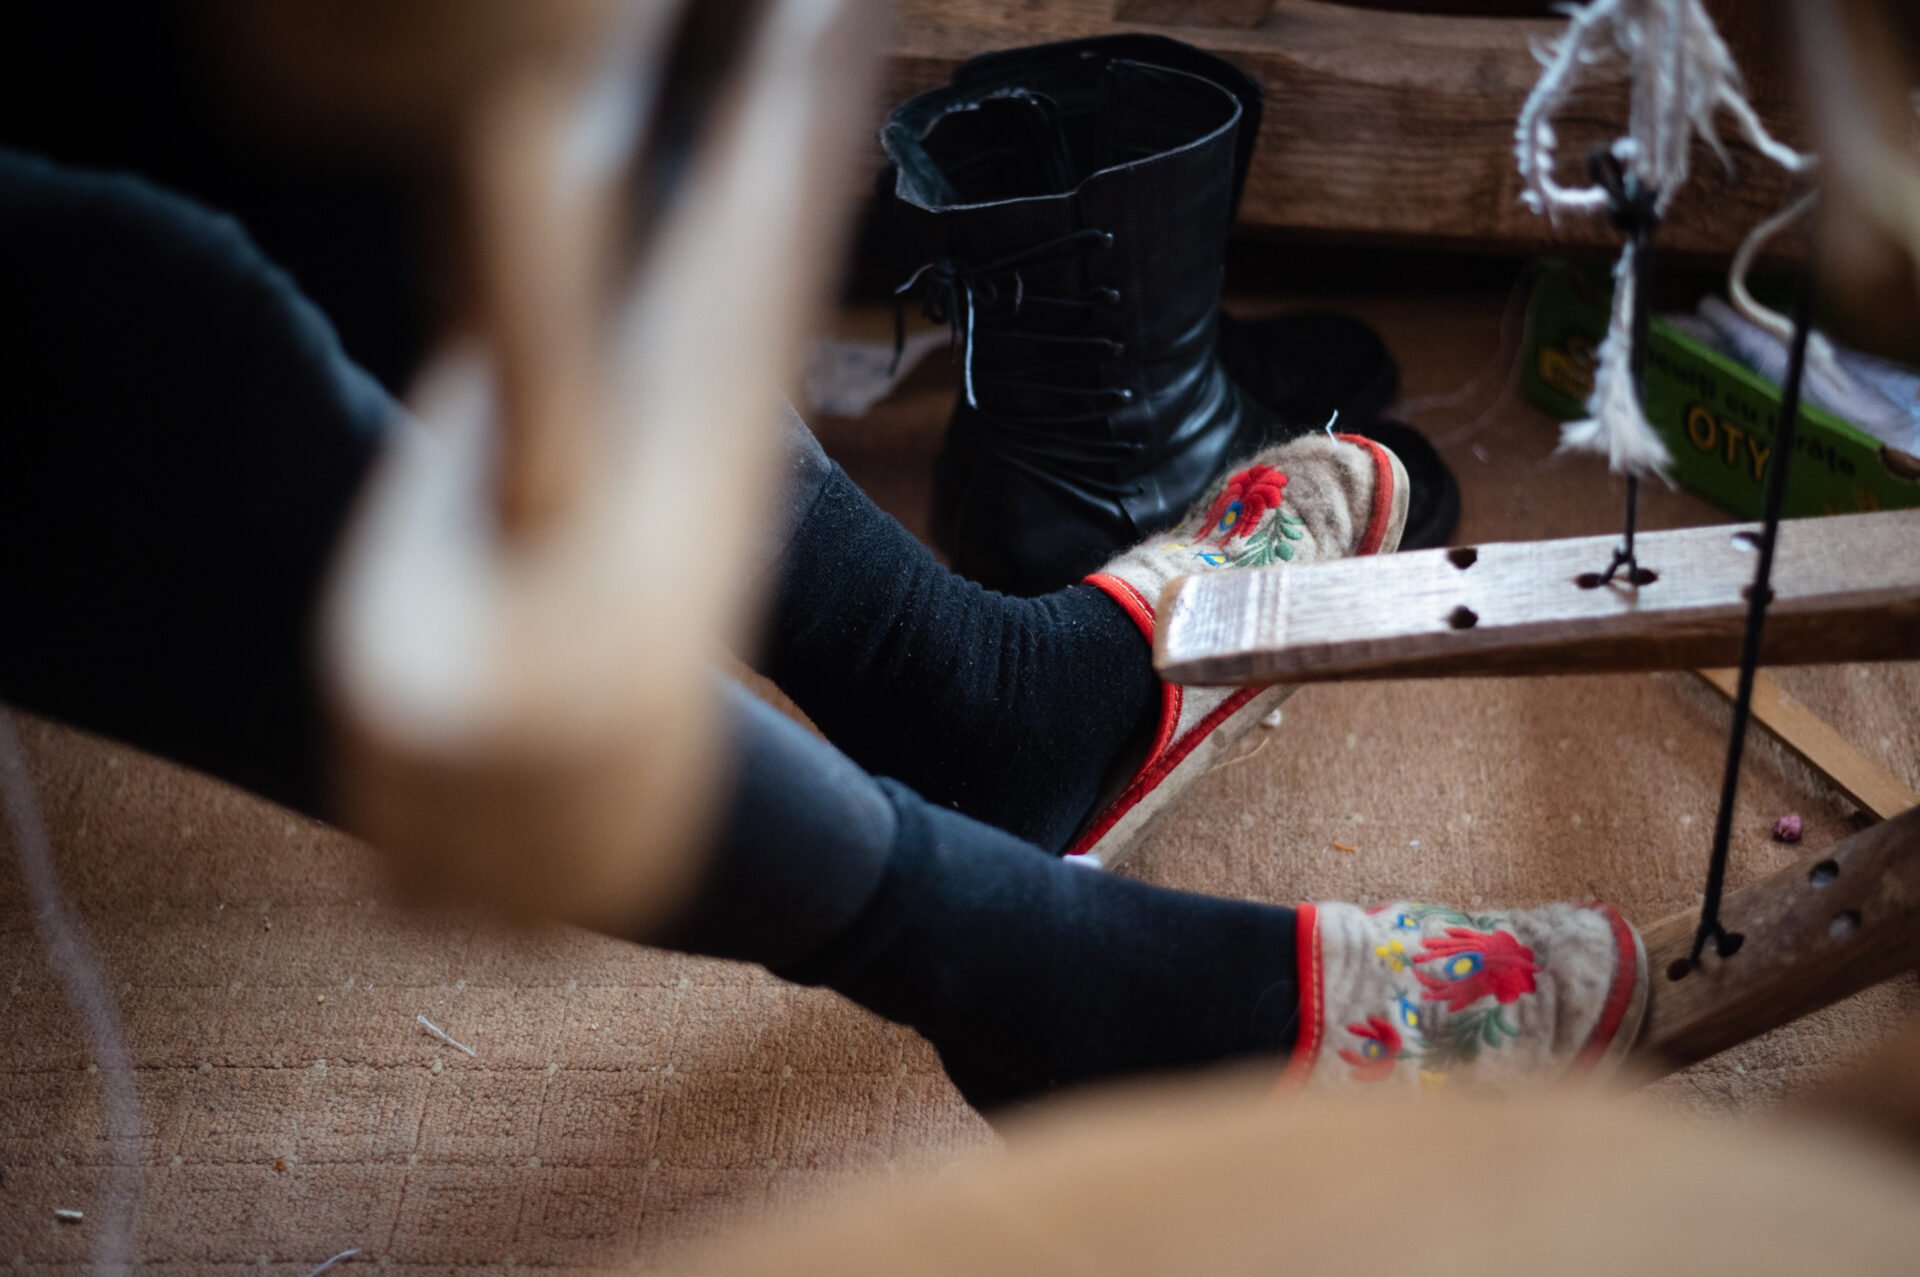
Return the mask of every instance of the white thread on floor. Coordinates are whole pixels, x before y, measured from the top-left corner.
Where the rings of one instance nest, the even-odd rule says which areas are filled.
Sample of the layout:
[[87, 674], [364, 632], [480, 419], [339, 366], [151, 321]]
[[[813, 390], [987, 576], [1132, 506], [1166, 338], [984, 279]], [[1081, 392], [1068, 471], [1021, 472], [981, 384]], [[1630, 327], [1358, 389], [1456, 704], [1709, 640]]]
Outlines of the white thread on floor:
[[351, 1258], [359, 1253], [359, 1248], [349, 1248], [327, 1259], [309, 1273], [307, 1277], [316, 1277], [339, 1263]]
[[[118, 1009], [103, 979], [100, 962], [85, 923], [68, 907], [60, 888], [50, 837], [35, 794], [26, 752], [10, 714], [0, 708], [0, 805], [4, 808], [36, 930], [71, 1008], [84, 1025], [93, 1061], [98, 1064], [111, 1169], [108, 1176], [117, 1181], [102, 1218], [91, 1233], [93, 1263], [105, 1272], [129, 1267], [141, 1186], [141, 1166], [125, 1154], [140, 1140], [140, 1110]], [[84, 1212], [61, 1209], [54, 1216], [64, 1223], [80, 1223]]]
[[434, 1036], [449, 1045], [471, 1057], [477, 1057], [477, 1050], [458, 1041], [423, 1014], [416, 1014], [416, 1022]]
[[1232, 767], [1251, 760], [1262, 752], [1271, 741], [1270, 737], [1262, 735], [1255, 746], [1236, 755], [1219, 761], [1209, 768], [1207, 774]]
[[84, 1221], [85, 1215], [84, 1211], [68, 1208], [56, 1208], [53, 1212], [55, 1219], [64, 1223], [78, 1223]]

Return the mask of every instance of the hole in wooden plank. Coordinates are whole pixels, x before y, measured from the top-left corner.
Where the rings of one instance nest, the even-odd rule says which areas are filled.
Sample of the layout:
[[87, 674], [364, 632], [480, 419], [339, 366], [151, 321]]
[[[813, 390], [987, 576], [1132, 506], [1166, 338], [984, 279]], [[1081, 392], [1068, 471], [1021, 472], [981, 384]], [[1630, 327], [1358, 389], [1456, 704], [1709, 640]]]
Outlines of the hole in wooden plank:
[[[1624, 583], [1637, 587], [1649, 585], [1658, 581], [1660, 575], [1654, 570], [1635, 566], [1620, 578]], [[1608, 582], [1608, 578], [1605, 574], [1591, 572], [1582, 574], [1574, 578], [1574, 584], [1580, 588], [1589, 590], [1598, 588]]]
[[1457, 630], [1473, 628], [1479, 619], [1476, 613], [1464, 605], [1455, 608], [1449, 615], [1447, 619], [1450, 626]]
[[1758, 549], [1761, 543], [1761, 537], [1759, 533], [1750, 530], [1737, 532], [1731, 537], [1731, 544], [1734, 549], [1745, 552], [1752, 552]]
[[1692, 972], [1694, 966], [1690, 958], [1677, 958], [1668, 966], [1666, 974], [1669, 981], [1676, 982], [1684, 978]]
[[1816, 888], [1825, 888], [1837, 879], [1839, 872], [1837, 862], [1828, 858], [1811, 867], [1808, 876], [1809, 884]]
[[1447, 558], [1455, 567], [1464, 570], [1474, 565], [1477, 561], [1477, 549], [1470, 547], [1460, 547], [1448, 551]]
[[1725, 933], [1717, 940], [1716, 949], [1721, 958], [1730, 958], [1739, 952], [1744, 943], [1744, 935], [1740, 933]]
[[1846, 940], [1857, 932], [1861, 924], [1861, 914], [1856, 910], [1845, 910], [1835, 915], [1829, 924], [1828, 933], [1830, 939], [1836, 941]]

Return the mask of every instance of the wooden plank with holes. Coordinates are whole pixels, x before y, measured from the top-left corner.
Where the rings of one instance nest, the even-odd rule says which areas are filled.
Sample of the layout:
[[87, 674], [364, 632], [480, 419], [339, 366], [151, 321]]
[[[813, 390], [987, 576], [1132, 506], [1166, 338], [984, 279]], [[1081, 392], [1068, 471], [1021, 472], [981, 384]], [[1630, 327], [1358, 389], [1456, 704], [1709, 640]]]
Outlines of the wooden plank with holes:
[[[1920, 806], [1920, 795], [1899, 780], [1790, 694], [1764, 672], [1757, 673], [1751, 705], [1753, 718], [1777, 739], [1823, 775], [1859, 807], [1881, 819], [1888, 819]], [[1738, 672], [1735, 668], [1697, 670], [1698, 676], [1730, 700], [1736, 696]]]
[[[1541, 70], [1532, 50], [1565, 30], [1563, 17], [1488, 17], [1362, 9], [1314, 0], [1274, 0], [1256, 26], [1221, 22], [1242, 5], [1214, 0], [1193, 16], [1163, 2], [1147, 8], [1101, 0], [1055, 0], [1042, 7], [1016, 0], [900, 0], [886, 75], [887, 104], [945, 84], [958, 62], [993, 49], [1117, 32], [1151, 32], [1182, 40], [1234, 62], [1260, 82], [1266, 95], [1263, 123], [1240, 214], [1242, 224], [1301, 233], [1512, 252], [1571, 245], [1617, 248], [1619, 238], [1603, 217], [1566, 217], [1556, 224], [1525, 209], [1513, 156], [1514, 119]], [[1787, 179], [1724, 129], [1734, 167], [1730, 170], [1702, 146], [1695, 153], [1693, 182], [1671, 208], [1659, 235], [1662, 253], [1725, 255], [1735, 249], [1750, 226], [1785, 203]], [[1569, 181], [1580, 175], [1588, 147], [1625, 131], [1625, 79], [1596, 68], [1593, 83], [1577, 92], [1559, 124]], [[1771, 129], [1790, 142], [1799, 140], [1787, 77], [1757, 55], [1749, 95]], [[1748, 49], [1761, 42], [1751, 18], [1732, 22], [1729, 34]]]
[[[1199, 684], [1256, 684], [1340, 679], [1507, 675], [1687, 668], [1736, 664], [1746, 619], [1759, 525], [1725, 525], [1641, 534], [1636, 545], [1644, 583], [1598, 582], [1620, 538], [1607, 536], [1438, 550], [1274, 568], [1209, 573], [1175, 580], [1161, 599], [1155, 666], [1171, 681]], [[1920, 658], [1920, 510], [1792, 521], [1781, 526], [1762, 659], [1767, 665]]]
[[1725, 927], [1743, 938], [1736, 954], [1722, 958], [1709, 949], [1698, 968], [1687, 968], [1697, 919], [1693, 912], [1674, 915], [1642, 930], [1651, 981], [1647, 1018], [1634, 1052], [1644, 1064], [1662, 1072], [1682, 1068], [1920, 966], [1920, 809], [1860, 832], [1759, 883], [1728, 893], [1720, 914]]

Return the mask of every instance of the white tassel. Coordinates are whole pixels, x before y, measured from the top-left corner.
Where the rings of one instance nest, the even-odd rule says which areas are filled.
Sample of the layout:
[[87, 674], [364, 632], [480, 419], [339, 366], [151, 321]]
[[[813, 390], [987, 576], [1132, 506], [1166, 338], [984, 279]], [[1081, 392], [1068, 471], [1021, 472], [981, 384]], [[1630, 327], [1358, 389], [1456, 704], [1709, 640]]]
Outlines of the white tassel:
[[1608, 333], [1600, 348], [1593, 392], [1587, 403], [1589, 417], [1562, 427], [1560, 451], [1593, 453], [1607, 458], [1614, 472], [1637, 475], [1656, 474], [1664, 478], [1671, 463], [1671, 454], [1644, 414], [1631, 366], [1631, 339], [1635, 284], [1634, 249], [1630, 243], [1615, 267], [1613, 308]]
[[[1700, 0], [1595, 0], [1569, 10], [1569, 28], [1561, 38], [1538, 52], [1544, 71], [1523, 106], [1515, 128], [1516, 157], [1526, 206], [1555, 220], [1561, 212], [1597, 212], [1609, 207], [1609, 194], [1599, 185], [1563, 187], [1554, 179], [1558, 139], [1552, 122], [1587, 68], [1623, 59], [1630, 75], [1629, 134], [1614, 143], [1613, 152], [1642, 188], [1655, 192], [1655, 212], [1663, 214], [1688, 178], [1692, 138], [1699, 136], [1725, 164], [1728, 158], [1715, 129], [1716, 113], [1727, 111], [1744, 139], [1765, 157], [1795, 173], [1810, 170], [1814, 161], [1771, 138], [1746, 98], [1738, 69]], [[1646, 420], [1630, 368], [1634, 249], [1627, 247], [1616, 266], [1614, 306], [1609, 331], [1601, 348], [1589, 418], [1563, 428], [1562, 449], [1603, 454], [1616, 472], [1663, 475], [1671, 460], [1668, 450]]]

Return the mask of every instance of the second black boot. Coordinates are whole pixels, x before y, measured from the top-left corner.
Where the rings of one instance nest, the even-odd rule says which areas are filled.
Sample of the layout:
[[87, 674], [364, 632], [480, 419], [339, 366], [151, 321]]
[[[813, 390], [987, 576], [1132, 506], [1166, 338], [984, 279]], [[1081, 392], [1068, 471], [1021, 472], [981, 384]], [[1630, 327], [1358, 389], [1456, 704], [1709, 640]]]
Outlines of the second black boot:
[[934, 535], [959, 571], [997, 589], [1035, 595], [1076, 580], [1123, 548], [1171, 525], [1228, 463], [1318, 422], [1282, 422], [1239, 389], [1216, 355], [1216, 330], [1225, 244], [1234, 205], [1235, 149], [1243, 108], [1235, 95], [1202, 75], [1124, 58], [1090, 58], [1052, 68], [1040, 92], [1028, 70], [1013, 63], [1003, 77], [978, 77], [907, 102], [889, 117], [882, 139], [897, 172], [896, 198], [925, 262], [915, 278], [927, 289], [931, 312], [953, 325], [964, 383], [936, 472]]

